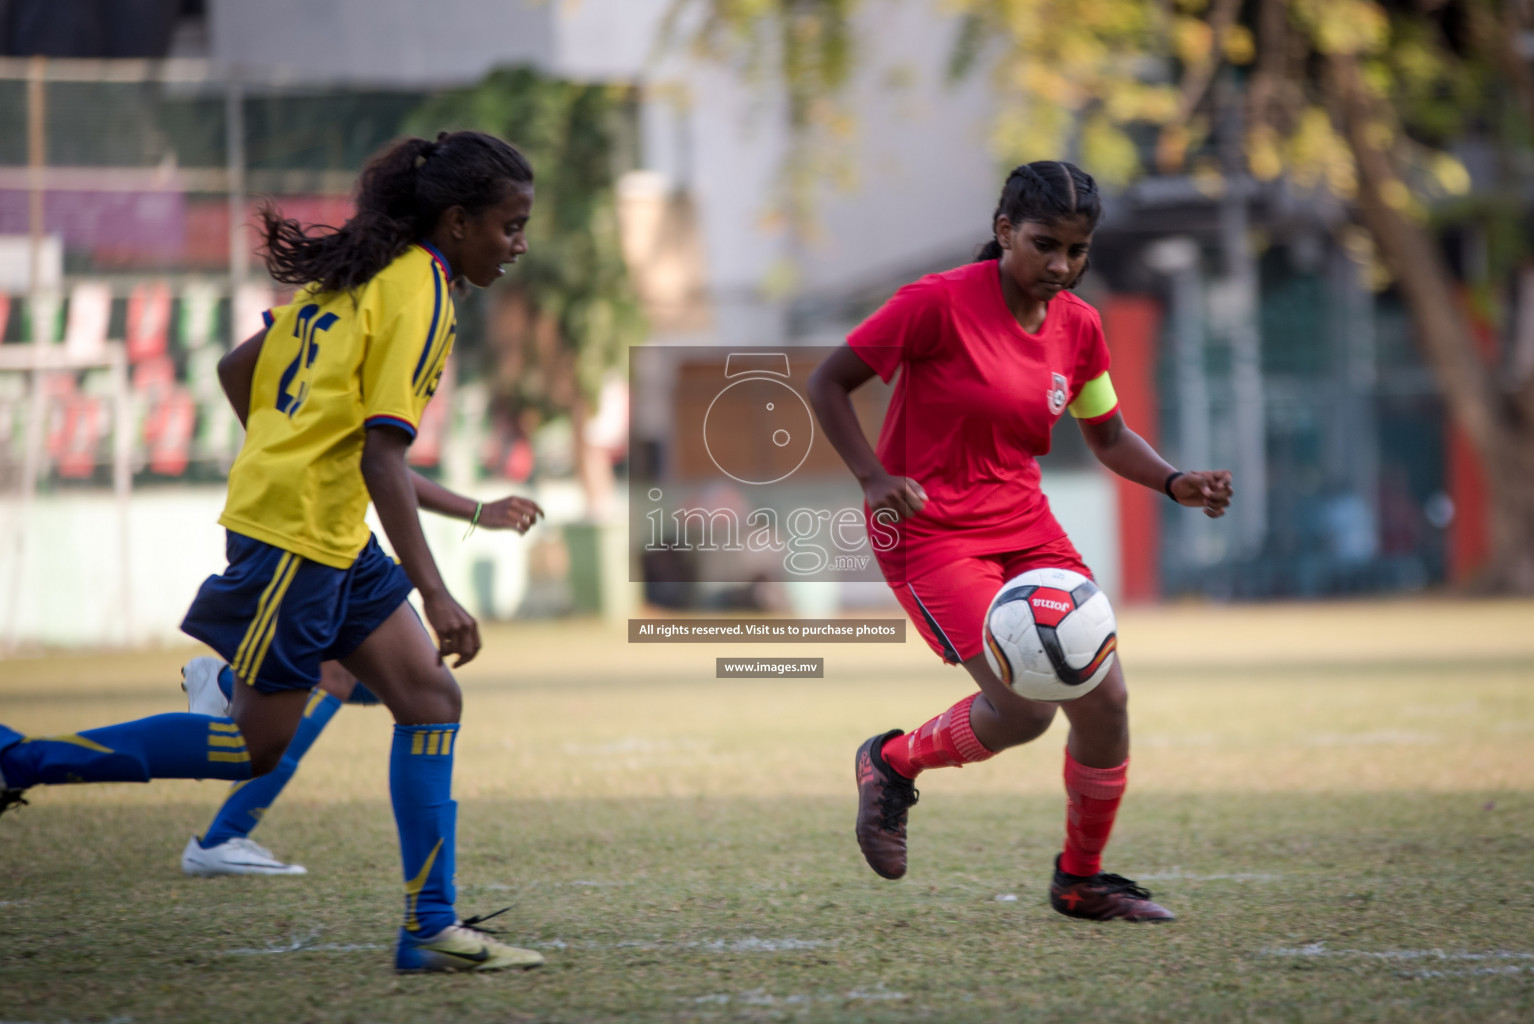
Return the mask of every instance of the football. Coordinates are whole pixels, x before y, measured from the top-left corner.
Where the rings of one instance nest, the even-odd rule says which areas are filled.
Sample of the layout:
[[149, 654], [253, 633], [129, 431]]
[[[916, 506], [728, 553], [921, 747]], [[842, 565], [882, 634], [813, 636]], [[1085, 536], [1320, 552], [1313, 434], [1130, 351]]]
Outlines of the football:
[[1108, 598], [1090, 578], [1070, 570], [1048, 568], [1029, 570], [1004, 583], [990, 604], [983, 625], [985, 656], [991, 668], [1016, 694], [1034, 700], [1061, 702], [1075, 699], [1091, 691], [1104, 679], [1113, 664], [1117, 642], [1115, 616]]

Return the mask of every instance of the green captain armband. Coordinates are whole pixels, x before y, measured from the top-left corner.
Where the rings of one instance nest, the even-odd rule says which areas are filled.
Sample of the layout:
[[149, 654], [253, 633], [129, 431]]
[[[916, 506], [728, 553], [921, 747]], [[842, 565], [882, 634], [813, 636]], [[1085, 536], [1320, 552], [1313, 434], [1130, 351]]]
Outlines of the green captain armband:
[[1084, 385], [1075, 399], [1069, 406], [1069, 411], [1074, 418], [1089, 422], [1096, 422], [1107, 418], [1117, 411], [1118, 400], [1108, 372], [1105, 371]]

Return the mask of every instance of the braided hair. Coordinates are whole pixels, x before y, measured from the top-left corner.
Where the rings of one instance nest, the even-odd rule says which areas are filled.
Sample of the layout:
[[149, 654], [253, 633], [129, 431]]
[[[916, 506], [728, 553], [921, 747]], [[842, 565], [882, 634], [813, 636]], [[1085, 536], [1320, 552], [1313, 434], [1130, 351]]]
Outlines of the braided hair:
[[1007, 178], [992, 220], [993, 238], [978, 251], [976, 261], [1000, 259], [1003, 249], [994, 235], [996, 223], [1004, 214], [1013, 226], [1026, 221], [1052, 222], [1073, 217], [1084, 217], [1094, 230], [1102, 215], [1101, 195], [1093, 178], [1074, 164], [1054, 161], [1038, 161], [1016, 167]]
[[360, 174], [355, 214], [339, 229], [324, 227], [305, 229], [298, 221], [282, 217], [276, 206], [268, 201], [260, 211], [266, 264], [274, 280], [293, 285], [316, 283], [320, 291], [345, 291], [366, 283], [416, 241], [430, 234], [445, 211], [459, 205], [472, 215], [503, 200], [511, 186], [533, 182], [531, 165], [513, 146], [494, 136], [474, 131], [440, 132], [435, 140], [408, 138], [398, 141], [371, 159]]

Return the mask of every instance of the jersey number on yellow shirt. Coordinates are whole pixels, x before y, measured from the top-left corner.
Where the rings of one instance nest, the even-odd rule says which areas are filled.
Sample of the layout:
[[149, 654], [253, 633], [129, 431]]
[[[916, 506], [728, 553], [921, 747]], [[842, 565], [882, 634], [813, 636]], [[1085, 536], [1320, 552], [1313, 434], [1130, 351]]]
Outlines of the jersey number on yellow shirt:
[[300, 341], [299, 350], [281, 377], [276, 402], [277, 410], [292, 419], [309, 394], [312, 367], [319, 347], [317, 335], [333, 326], [339, 319], [335, 313], [327, 313], [315, 319], [320, 307], [316, 304], [310, 304], [299, 310], [293, 333]]

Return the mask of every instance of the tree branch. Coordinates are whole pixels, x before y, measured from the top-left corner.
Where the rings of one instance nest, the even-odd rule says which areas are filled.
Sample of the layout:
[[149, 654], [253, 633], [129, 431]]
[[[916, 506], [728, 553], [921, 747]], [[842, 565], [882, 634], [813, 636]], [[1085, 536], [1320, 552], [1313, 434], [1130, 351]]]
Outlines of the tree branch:
[[1326, 59], [1334, 110], [1353, 154], [1358, 172], [1358, 210], [1385, 260], [1400, 284], [1428, 360], [1433, 367], [1452, 415], [1489, 464], [1496, 464], [1504, 433], [1496, 412], [1500, 398], [1491, 374], [1471, 343], [1472, 333], [1453, 292], [1451, 271], [1428, 233], [1385, 198], [1399, 182], [1388, 153], [1370, 139], [1374, 118], [1373, 104], [1363, 83], [1356, 57], [1350, 54], [1332, 54]]
[[[1202, 102], [1222, 61], [1226, 37], [1240, 10], [1242, 0], [1216, 0], [1207, 20], [1211, 30], [1210, 52], [1203, 60], [1186, 68], [1183, 75], [1178, 115], [1171, 125], [1179, 129], [1185, 127], [1193, 113]], [[1184, 154], [1180, 151], [1174, 154], [1171, 150], [1172, 135], [1163, 129], [1158, 145], [1157, 162], [1163, 172], [1169, 172], [1181, 165]]]

